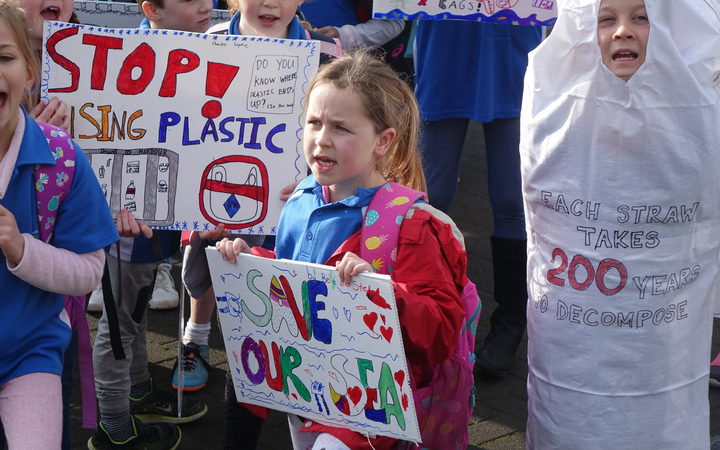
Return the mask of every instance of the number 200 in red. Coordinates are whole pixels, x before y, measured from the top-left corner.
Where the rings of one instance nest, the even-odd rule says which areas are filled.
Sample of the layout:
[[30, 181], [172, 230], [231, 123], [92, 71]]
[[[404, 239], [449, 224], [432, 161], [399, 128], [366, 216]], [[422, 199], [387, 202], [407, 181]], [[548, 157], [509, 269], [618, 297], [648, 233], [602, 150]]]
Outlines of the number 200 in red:
[[[626, 267], [619, 261], [611, 258], [603, 259], [599, 264], [596, 270], [588, 258], [582, 255], [575, 255], [569, 263], [567, 254], [561, 248], [555, 248], [552, 253], [552, 260], [553, 264], [558, 257], [560, 260], [560, 265], [547, 271], [547, 280], [553, 284], [561, 287], [565, 285], [565, 280], [559, 276], [567, 270], [567, 277], [570, 285], [573, 289], [583, 291], [589, 288], [592, 284], [594, 280], [601, 293], [607, 296], [611, 296], [616, 294], [622, 290], [626, 285], [628, 274]], [[620, 274], [620, 282], [615, 288], [608, 288], [605, 282], [605, 276], [610, 269], [614, 269]], [[582, 266], [586, 273], [586, 278], [582, 281], [577, 281], [576, 272], [578, 266]]]

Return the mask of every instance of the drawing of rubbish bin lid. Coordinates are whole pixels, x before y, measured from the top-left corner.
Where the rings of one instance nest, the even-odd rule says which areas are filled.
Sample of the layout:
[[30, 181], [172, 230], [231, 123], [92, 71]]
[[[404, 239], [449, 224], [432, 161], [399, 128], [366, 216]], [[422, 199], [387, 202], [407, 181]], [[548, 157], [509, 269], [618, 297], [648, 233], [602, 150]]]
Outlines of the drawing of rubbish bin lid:
[[263, 221], [267, 213], [268, 203], [268, 178], [266, 166], [259, 159], [248, 156], [234, 155], [221, 158], [208, 165], [203, 172], [199, 195], [199, 202], [202, 215], [211, 223], [215, 225], [222, 223], [229, 229], [240, 229], [250, 227]]

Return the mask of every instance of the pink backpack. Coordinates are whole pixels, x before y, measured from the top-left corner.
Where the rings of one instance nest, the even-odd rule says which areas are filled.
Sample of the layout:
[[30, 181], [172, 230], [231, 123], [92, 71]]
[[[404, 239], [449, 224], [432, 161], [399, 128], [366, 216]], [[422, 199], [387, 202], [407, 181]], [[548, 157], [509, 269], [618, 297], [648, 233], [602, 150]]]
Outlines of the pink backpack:
[[[468, 444], [468, 428], [474, 404], [474, 380], [473, 376], [475, 337], [481, 310], [481, 303], [475, 286], [469, 279], [463, 288], [461, 298], [467, 311], [455, 351], [443, 362], [434, 367], [431, 385], [420, 389], [413, 387], [414, 399], [423, 444], [408, 444], [406, 448], [446, 449], [451, 450], [466, 449]], [[372, 265], [378, 273], [391, 274], [395, 263], [401, 222], [411, 206], [418, 200], [427, 200], [426, 194], [394, 183], [388, 183], [379, 189], [372, 199], [366, 212], [361, 234], [361, 257]]]
[[[55, 165], [38, 165], [34, 168], [39, 235], [42, 241], [48, 243], [52, 241], [58, 211], [63, 200], [70, 193], [75, 171], [76, 151], [71, 138], [64, 130], [41, 122], [36, 122], [41, 129], [45, 137], [55, 159]], [[71, 328], [77, 331], [78, 341], [78, 351], [83, 411], [82, 428], [96, 429], [96, 396], [94, 383], [88, 323], [85, 314], [85, 309], [87, 296], [64, 296], [66, 311], [70, 320]]]

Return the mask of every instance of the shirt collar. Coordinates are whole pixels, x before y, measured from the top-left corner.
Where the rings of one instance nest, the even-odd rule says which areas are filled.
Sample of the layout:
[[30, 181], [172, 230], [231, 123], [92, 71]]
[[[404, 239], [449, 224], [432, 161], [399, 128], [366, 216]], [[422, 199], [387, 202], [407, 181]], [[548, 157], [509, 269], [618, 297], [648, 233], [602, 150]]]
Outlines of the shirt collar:
[[[23, 108], [22, 112], [25, 120], [25, 128], [22, 140], [20, 146], [21, 150], [17, 158], [16, 167], [27, 165], [51, 165], [55, 164], [55, 159], [47, 143], [47, 140], [39, 126], [32, 119], [31, 120]], [[37, 145], [41, 142], [46, 145]]]
[[[331, 203], [327, 205], [342, 205], [348, 207], [363, 207], [368, 205], [380, 186], [368, 188], [359, 187], [357, 193], [346, 198], [338, 202]], [[308, 177], [299, 183], [293, 195], [294, 196], [300, 192], [312, 192], [320, 203], [320, 204], [324, 204], [322, 192], [322, 187], [316, 180], [313, 175], [309, 175]]]

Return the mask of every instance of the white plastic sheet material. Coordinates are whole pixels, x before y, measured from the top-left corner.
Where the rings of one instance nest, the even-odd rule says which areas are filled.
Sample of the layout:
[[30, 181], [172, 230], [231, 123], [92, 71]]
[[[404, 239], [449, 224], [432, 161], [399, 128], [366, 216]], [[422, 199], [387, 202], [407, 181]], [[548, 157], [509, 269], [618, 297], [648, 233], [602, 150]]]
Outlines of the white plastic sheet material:
[[717, 83], [720, 70], [720, 22], [718, 0], [645, 0], [651, 27], [645, 63], [626, 83], [602, 64], [597, 37], [597, 18], [601, 0], [559, 0], [559, 18], [551, 35], [531, 55], [526, 77], [521, 122], [521, 157], [528, 237], [528, 301], [529, 414], [526, 445], [532, 449], [652, 449], [709, 449], [708, 375], [720, 236], [720, 119]]

